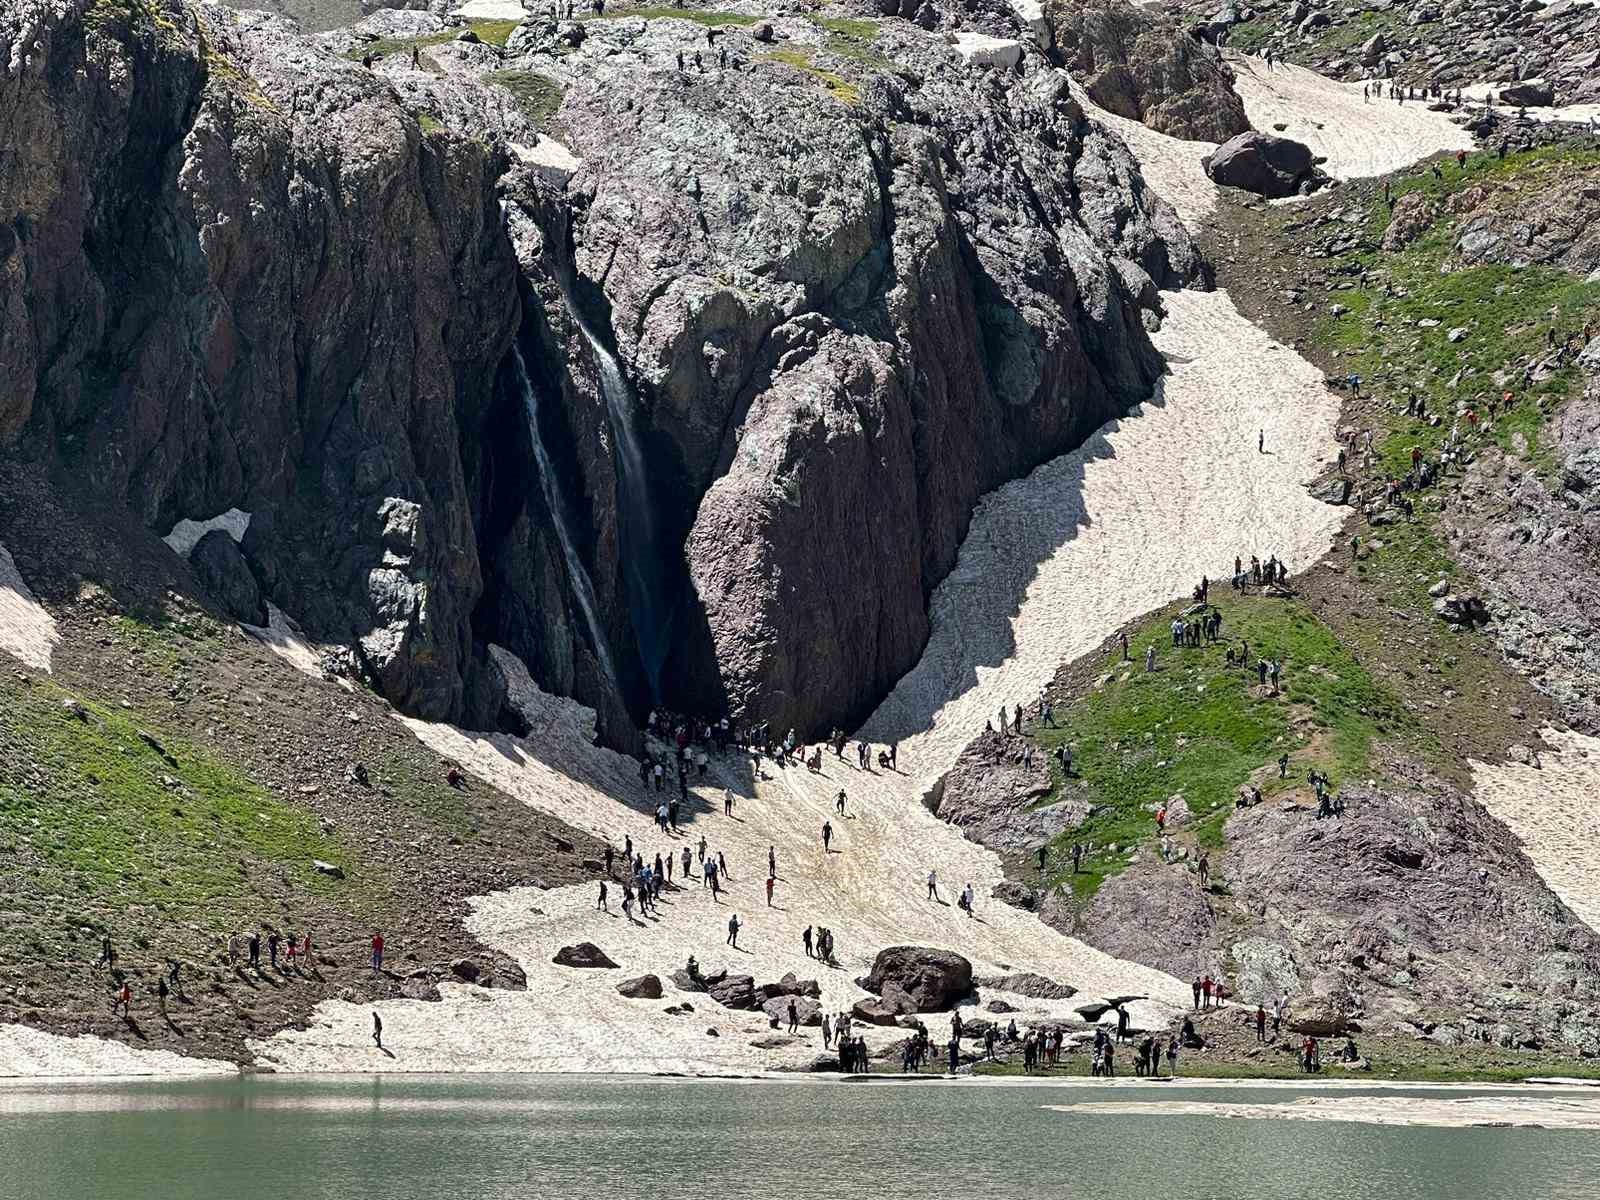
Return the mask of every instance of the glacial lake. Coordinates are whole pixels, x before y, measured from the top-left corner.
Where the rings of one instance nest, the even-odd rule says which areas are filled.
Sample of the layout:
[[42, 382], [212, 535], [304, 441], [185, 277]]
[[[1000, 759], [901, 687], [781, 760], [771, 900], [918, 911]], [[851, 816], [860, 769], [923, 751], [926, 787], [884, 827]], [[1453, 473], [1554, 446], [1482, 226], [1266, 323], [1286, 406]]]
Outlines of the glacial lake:
[[[290, 1197], [471, 1197], [492, 1200], [680, 1200], [786, 1200], [792, 1198], [926, 1200], [1128, 1200], [1408, 1198], [1590, 1200], [1600, 1195], [1600, 1133], [1533, 1129], [1392, 1127], [1350, 1123], [1053, 1112], [1045, 1105], [1150, 1098], [1153, 1089], [951, 1083], [719, 1081], [587, 1076], [265, 1078], [214, 1081], [101, 1083], [0, 1083], [0, 1195], [9, 1200], [249, 1200]], [[1163, 1086], [1159, 1096], [1177, 1100], [1289, 1102], [1304, 1090]]]

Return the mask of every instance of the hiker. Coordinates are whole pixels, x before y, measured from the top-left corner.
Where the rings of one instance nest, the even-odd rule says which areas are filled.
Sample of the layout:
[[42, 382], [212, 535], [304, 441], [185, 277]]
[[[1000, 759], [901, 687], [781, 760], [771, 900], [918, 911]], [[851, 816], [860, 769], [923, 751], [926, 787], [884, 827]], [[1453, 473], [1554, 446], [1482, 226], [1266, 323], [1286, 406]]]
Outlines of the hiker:
[[609, 913], [608, 902], [608, 890], [606, 881], [600, 881], [596, 907], [598, 911], [604, 911]]
[[371, 969], [376, 972], [383, 969], [384, 939], [381, 932], [374, 931], [371, 941]]
[[1122, 661], [1130, 661], [1128, 639], [1125, 631], [1120, 631], [1119, 637]]
[[116, 994], [113, 1001], [112, 1010], [114, 1015], [117, 1011], [119, 1004], [122, 1008], [124, 1017], [131, 1019], [131, 984], [125, 979], [120, 989]]
[[605, 847], [604, 852], [604, 860], [606, 873], [608, 877], [613, 875], [614, 871], [613, 867], [615, 851], [613, 847], [608, 842]]
[[238, 932], [234, 932], [229, 935], [226, 951], [227, 962], [229, 966], [236, 966], [239, 960], [241, 945]]
[[733, 816], [734, 798], [732, 791], [725, 788], [724, 793], [724, 814], [729, 817]]
[[740, 923], [736, 914], [734, 914], [729, 917], [727, 944], [735, 949], [738, 949], [737, 940]]
[[1256, 1039], [1258, 1043], [1266, 1043], [1265, 1031], [1266, 1019], [1266, 1013], [1262, 1004], [1259, 1001], [1255, 1014]]
[[259, 971], [260, 941], [259, 931], [253, 931], [248, 941], [249, 965]]
[[826, 1014], [824, 1014], [821, 1021], [821, 1032], [824, 1048], [831, 1048], [832, 1026], [830, 1017]]
[[270, 965], [274, 971], [279, 969], [277, 958], [279, 945], [281, 940], [279, 935], [275, 930], [268, 935], [268, 944]]
[[1197, 869], [1199, 876], [1200, 886], [1203, 891], [1209, 891], [1210, 880], [1209, 875], [1209, 854], [1203, 851], [1198, 858]]
[[936, 882], [936, 872], [931, 868], [927, 877], [927, 898], [931, 900], [938, 901]]
[[835, 808], [839, 815], [845, 815], [846, 809], [847, 794], [843, 788], [838, 793], [835, 802]]
[[776, 866], [775, 845], [769, 844], [768, 864], [769, 868], [769, 877], [776, 878]]
[[413, 46], [411, 53], [412, 69], [420, 69], [420, 59], [418, 47]]
[[808, 958], [814, 957], [813, 950], [813, 932], [812, 927], [808, 925], [804, 930], [802, 936], [802, 940], [805, 953]]
[[297, 946], [297, 937], [291, 930], [286, 939], [286, 969], [291, 971], [296, 968]]
[[382, 1039], [383, 1026], [381, 1018], [377, 1012], [373, 1011], [372, 1015], [373, 1019], [373, 1024], [372, 1037], [377, 1048], [383, 1050]]
[[975, 917], [974, 904], [974, 894], [972, 886], [968, 881], [963, 890], [963, 906], [969, 919]]
[[[833, 831], [831, 822], [825, 821], [822, 827], [822, 840], [824, 847], [825, 854], [829, 852], [830, 843]], [[843, 792], [841, 793], [841, 805], [842, 801]]]
[[1169, 1040], [1166, 1052], [1168, 1064], [1169, 1075], [1176, 1077], [1179, 1054], [1179, 1044], [1177, 1036], [1173, 1035]]
[[114, 969], [116, 954], [109, 936], [105, 935], [102, 939], [99, 957], [94, 965], [97, 970], [102, 966], [106, 967], [108, 972]]
[[1264, 429], [1258, 430], [1258, 453], [1264, 453]]
[[1080, 873], [1082, 859], [1086, 848], [1080, 843], [1074, 843], [1072, 850], [1072, 866], [1074, 875]]
[[1193, 1009], [1197, 1011], [1201, 1008], [1202, 979], [1197, 975], [1192, 982], [1193, 1004]]
[[791, 996], [788, 1002], [787, 1008], [788, 1024], [788, 1032], [792, 1035], [798, 1033], [799, 1020], [797, 1007], [795, 999]]
[[1280, 754], [1278, 761], [1279, 775], [1280, 780], [1285, 779], [1287, 774], [1287, 768], [1289, 757], [1287, 752]]
[[1047, 865], [1048, 845], [1041, 845], [1038, 849], [1038, 854], [1039, 870], [1042, 874], [1046, 869]]
[[1145, 659], [1145, 668], [1147, 673], [1153, 673], [1155, 670], [1155, 649], [1152, 643], [1147, 649]]
[[775, 881], [774, 877], [769, 875], [765, 882], [766, 900], [768, 906], [772, 908]]

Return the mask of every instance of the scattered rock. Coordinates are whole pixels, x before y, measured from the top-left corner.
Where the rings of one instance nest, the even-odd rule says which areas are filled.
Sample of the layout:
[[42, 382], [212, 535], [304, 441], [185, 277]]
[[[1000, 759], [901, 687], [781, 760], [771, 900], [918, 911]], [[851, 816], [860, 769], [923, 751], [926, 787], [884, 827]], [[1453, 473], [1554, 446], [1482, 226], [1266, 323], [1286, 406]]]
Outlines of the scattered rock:
[[653, 974], [646, 974], [623, 981], [616, 985], [616, 990], [625, 997], [636, 999], [660, 999], [664, 994], [662, 982], [659, 977]]
[[556, 964], [575, 968], [596, 969], [617, 969], [618, 965], [593, 943], [582, 942], [563, 947], [557, 951], [551, 961]]
[[318, 873], [333, 879], [340, 880], [345, 879], [345, 874], [340, 866], [318, 859], [313, 859], [313, 869]]

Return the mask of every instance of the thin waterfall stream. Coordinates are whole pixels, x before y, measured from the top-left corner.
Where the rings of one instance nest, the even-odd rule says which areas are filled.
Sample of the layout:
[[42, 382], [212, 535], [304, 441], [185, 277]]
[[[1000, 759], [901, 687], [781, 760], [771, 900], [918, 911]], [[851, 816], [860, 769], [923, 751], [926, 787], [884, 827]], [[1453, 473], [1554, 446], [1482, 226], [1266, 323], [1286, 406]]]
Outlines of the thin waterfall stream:
[[558, 489], [555, 473], [541, 434], [538, 417], [538, 400], [519, 347], [513, 344], [512, 353], [516, 383], [520, 390], [544, 499], [551, 514], [574, 593], [587, 626], [591, 643], [607, 679], [615, 690], [619, 685], [606, 634], [598, 618], [592, 581], [576, 549], [565, 506]]

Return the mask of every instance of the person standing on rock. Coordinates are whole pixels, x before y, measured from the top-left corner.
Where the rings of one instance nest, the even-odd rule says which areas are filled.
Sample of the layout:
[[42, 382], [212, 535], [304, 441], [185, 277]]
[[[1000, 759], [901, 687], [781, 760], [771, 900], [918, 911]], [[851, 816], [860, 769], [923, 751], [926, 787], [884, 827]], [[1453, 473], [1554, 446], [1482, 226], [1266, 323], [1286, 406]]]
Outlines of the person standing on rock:
[[259, 970], [260, 943], [260, 936], [259, 931], [253, 931], [248, 941], [248, 965]]
[[268, 944], [270, 965], [273, 970], [279, 970], [277, 958], [279, 945], [281, 940], [279, 935], [275, 930], [268, 935]]
[[730, 916], [728, 924], [728, 935], [726, 944], [737, 950], [738, 949], [737, 940], [740, 924], [736, 913]]
[[1130, 661], [1128, 640], [1125, 630], [1119, 633], [1119, 638], [1121, 650], [1121, 656], [1123, 661]]
[[381, 932], [375, 931], [371, 940], [371, 970], [376, 971], [382, 970], [383, 964], [384, 947], [385, 943]]
[[1255, 1014], [1255, 1022], [1257, 1042], [1265, 1044], [1266, 1040], [1265, 1030], [1266, 1020], [1266, 1013], [1263, 1004], [1259, 1002]]
[[[829, 853], [833, 829], [830, 822], [825, 821], [822, 827], [822, 838], [825, 854]], [[842, 812], [843, 794], [841, 791], [840, 802]]]
[[103, 966], [109, 971], [114, 969], [116, 954], [109, 935], [104, 935], [101, 942], [100, 955], [94, 965], [97, 970]]

